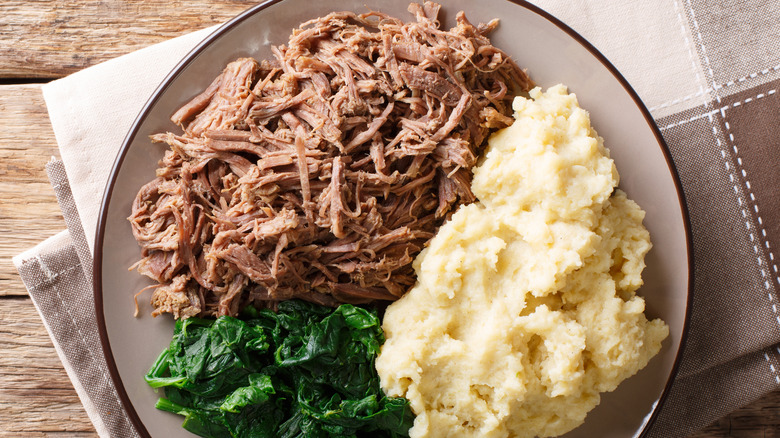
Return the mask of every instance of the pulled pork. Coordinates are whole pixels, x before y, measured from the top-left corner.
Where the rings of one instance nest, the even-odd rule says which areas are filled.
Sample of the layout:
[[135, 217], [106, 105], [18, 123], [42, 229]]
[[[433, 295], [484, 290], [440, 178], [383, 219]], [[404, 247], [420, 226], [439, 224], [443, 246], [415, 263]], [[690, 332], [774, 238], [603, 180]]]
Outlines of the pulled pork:
[[378, 12], [337, 12], [302, 24], [291, 36], [286, 46], [273, 47], [273, 60], [239, 59], [229, 64], [210, 86], [171, 117], [184, 133], [159, 133], [151, 141], [169, 145], [157, 171], [157, 178], [140, 188], [129, 219], [143, 255], [134, 268], [159, 283], [152, 297], [153, 314], [170, 313], [177, 317], [235, 315], [245, 306], [272, 307], [280, 300], [299, 298], [326, 305], [397, 300], [416, 281], [411, 262], [457, 205], [476, 200], [470, 189], [471, 171], [491, 129], [511, 125], [511, 95], [532, 88], [531, 79], [503, 52], [492, 45], [486, 35], [498, 25], [496, 20], [474, 27], [461, 12], [456, 15], [457, 26], [447, 31], [439, 29], [439, 4], [428, 2], [408, 7], [417, 20], [407, 23]]

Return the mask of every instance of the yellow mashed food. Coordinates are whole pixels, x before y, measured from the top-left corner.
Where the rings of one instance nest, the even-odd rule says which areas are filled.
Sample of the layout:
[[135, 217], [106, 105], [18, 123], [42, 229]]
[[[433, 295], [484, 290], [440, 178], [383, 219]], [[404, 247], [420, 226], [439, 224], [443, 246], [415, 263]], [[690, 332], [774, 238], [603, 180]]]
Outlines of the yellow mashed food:
[[388, 395], [407, 397], [416, 416], [410, 437], [543, 437], [560, 435], [582, 424], [587, 413], [599, 403], [601, 392], [614, 390], [618, 384], [645, 366], [668, 334], [668, 326], [659, 319], [648, 321], [644, 315], [645, 301], [634, 293], [641, 286], [645, 255], [652, 246], [642, 221], [645, 213], [618, 188], [618, 173], [602, 140], [591, 127], [588, 113], [580, 108], [575, 97], [559, 84], [544, 93], [538, 88], [514, 101], [515, 124], [493, 135], [483, 160], [475, 170], [472, 187], [480, 202], [460, 208], [414, 262], [419, 281], [410, 292], [388, 308], [382, 324], [387, 338], [376, 363], [383, 389]]

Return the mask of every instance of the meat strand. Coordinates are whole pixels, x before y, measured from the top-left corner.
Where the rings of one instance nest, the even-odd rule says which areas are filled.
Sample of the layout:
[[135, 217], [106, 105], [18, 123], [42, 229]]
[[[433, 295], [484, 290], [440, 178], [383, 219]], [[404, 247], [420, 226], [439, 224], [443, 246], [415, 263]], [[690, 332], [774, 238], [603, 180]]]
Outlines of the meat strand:
[[307, 22], [294, 30], [286, 45], [272, 47], [273, 60], [242, 58], [231, 62], [209, 87], [171, 116], [184, 132], [155, 134], [151, 140], [169, 145], [154, 180], [140, 189], [129, 219], [143, 257], [134, 267], [157, 282], [152, 300], [153, 314], [170, 313], [176, 317], [234, 315], [245, 306], [272, 307], [280, 300], [298, 298], [326, 305], [397, 300], [415, 283], [412, 261], [457, 206], [476, 199], [470, 189], [471, 172], [491, 130], [511, 124], [511, 96], [530, 89], [534, 83], [504, 52], [493, 46], [487, 36], [499, 23], [472, 25], [462, 12], [456, 15], [456, 26], [448, 30], [439, 28], [439, 4], [428, 2], [408, 6], [414, 21], [406, 22], [376, 11], [361, 14], [339, 11]]

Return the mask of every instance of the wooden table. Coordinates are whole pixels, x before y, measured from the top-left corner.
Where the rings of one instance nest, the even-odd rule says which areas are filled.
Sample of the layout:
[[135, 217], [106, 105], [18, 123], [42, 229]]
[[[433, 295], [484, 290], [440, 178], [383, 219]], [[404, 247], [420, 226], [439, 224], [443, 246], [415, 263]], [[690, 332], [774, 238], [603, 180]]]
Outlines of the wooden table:
[[[253, 2], [231, 0], [214, 3], [201, 0], [140, 1], [96, 0], [40, 0], [33, 2], [17, 0], [3, 0], [0, 4], [0, 437], [50, 436], [65, 437], [93, 437], [97, 436], [62, 366], [44, 327], [11, 261], [11, 257], [66, 228], [44, 170], [45, 163], [58, 152], [40, 89], [41, 84], [103, 61], [170, 38], [223, 21], [249, 7]], [[780, 437], [780, 390], [717, 421], [692, 437]]]

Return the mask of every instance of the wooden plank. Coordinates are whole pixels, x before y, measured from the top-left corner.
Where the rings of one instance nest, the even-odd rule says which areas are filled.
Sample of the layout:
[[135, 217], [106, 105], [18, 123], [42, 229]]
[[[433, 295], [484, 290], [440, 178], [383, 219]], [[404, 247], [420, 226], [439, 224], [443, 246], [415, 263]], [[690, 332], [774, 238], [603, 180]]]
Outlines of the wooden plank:
[[165, 2], [146, 0], [137, 1], [103, 0], [80, 1], [76, 0], [40, 0], [33, 2], [22, 0], [5, 0], [0, 3], [0, 51], [0, 78], [51, 78], [60, 77], [111, 58], [193, 31], [226, 21], [256, 3], [238, 0], [221, 1], [217, 4], [195, 0], [174, 0]]
[[716, 421], [711, 425], [692, 435], [688, 438], [771, 438], [780, 437], [780, 390], [777, 390], [748, 405], [733, 412]]
[[26, 291], [10, 258], [64, 229], [65, 225], [45, 171], [45, 164], [54, 156], [58, 155], [56, 143], [50, 124], [39, 85], [0, 85], [0, 295], [26, 295]]
[[42, 436], [81, 437], [98, 437], [67, 375], [64, 370], [48, 335], [30, 299], [25, 297], [0, 297], [0, 388], [0, 437]]

